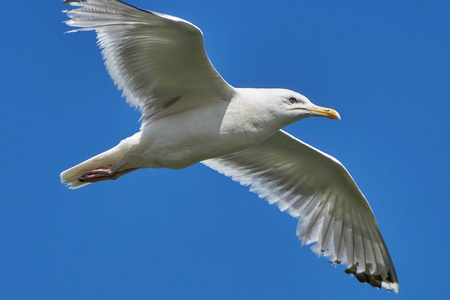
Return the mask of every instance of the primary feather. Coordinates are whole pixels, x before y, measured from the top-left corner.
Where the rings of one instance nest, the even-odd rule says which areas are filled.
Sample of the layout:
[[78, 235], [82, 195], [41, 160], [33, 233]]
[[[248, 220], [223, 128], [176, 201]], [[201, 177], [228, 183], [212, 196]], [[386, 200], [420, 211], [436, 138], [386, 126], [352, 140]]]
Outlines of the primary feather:
[[334, 158], [306, 144], [283, 131], [280, 131], [272, 137], [258, 145], [229, 155], [204, 161], [204, 164], [245, 185], [249, 185], [251, 190], [293, 216], [300, 218], [297, 228], [297, 234], [304, 244], [317, 243], [311, 248], [316, 254], [328, 256], [333, 263], [349, 265], [346, 272], [355, 274], [360, 281], [367, 282], [376, 287], [398, 290], [397, 278], [393, 264], [370, 207], [365, 198], [343, 165]]

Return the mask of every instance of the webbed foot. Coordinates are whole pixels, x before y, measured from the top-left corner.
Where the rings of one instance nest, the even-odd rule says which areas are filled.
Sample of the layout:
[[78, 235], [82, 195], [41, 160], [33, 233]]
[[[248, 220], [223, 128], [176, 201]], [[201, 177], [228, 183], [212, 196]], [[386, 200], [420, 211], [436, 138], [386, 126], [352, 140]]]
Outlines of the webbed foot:
[[137, 168], [126, 169], [124, 170], [119, 171], [115, 170], [112, 166], [107, 166], [109, 167], [102, 167], [87, 172], [80, 177], [78, 178], [79, 182], [94, 182], [108, 180], [114, 180], [118, 178], [123, 175], [124, 175], [137, 169]]

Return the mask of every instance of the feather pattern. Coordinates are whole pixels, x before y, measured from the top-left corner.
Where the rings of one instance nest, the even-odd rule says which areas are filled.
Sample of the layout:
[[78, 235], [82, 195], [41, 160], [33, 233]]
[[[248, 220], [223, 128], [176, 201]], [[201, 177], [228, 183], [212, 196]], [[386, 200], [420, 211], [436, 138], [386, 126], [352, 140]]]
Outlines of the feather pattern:
[[179, 18], [136, 8], [117, 0], [87, 0], [85, 1], [64, 1], [79, 8], [65, 11], [71, 19], [65, 22], [68, 25], [81, 28], [69, 32], [78, 31], [95, 30], [100, 48], [108, 71], [114, 82], [132, 106], [138, 107], [142, 110], [144, 123], [149, 118], [164, 109], [166, 105], [181, 95], [200, 95], [204, 99], [215, 98], [229, 99], [234, 89], [225, 82], [212, 65], [205, 52], [202, 32], [194, 25]]
[[347, 265], [346, 273], [353, 274], [362, 282], [366, 282], [376, 287], [383, 287], [398, 292], [398, 281], [393, 264], [369, 204], [347, 171], [339, 161], [280, 130], [272, 137], [260, 144], [245, 150], [218, 158], [202, 161], [208, 166], [244, 185], [249, 185], [251, 191], [266, 199], [272, 204], [276, 204], [282, 211], [286, 211], [294, 217], [299, 217], [297, 233], [303, 244], [314, 244], [312, 250], [320, 256], [324, 255], [330, 258], [332, 263], [338, 264], [342, 263]]

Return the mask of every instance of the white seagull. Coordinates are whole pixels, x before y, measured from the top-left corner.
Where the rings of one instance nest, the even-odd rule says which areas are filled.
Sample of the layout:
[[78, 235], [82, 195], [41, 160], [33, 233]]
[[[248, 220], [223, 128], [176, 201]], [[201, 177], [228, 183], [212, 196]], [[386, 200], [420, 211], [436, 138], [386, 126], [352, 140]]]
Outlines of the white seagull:
[[213, 67], [205, 52], [202, 32], [195, 25], [176, 17], [137, 8], [117, 0], [65, 0], [69, 4], [78, 8], [65, 11], [70, 18], [66, 23], [79, 29], [73, 31], [95, 30], [108, 72], [129, 103], [142, 111], [142, 124], [139, 132], [123, 140], [116, 146], [61, 173], [61, 181], [71, 188], [78, 188], [93, 182], [117, 178], [131, 171], [143, 168], [160, 168], [181, 169], [200, 162], [244, 185], [250, 186], [250, 190], [298, 219], [297, 234], [304, 244], [316, 243], [312, 248], [315, 253], [329, 257], [333, 264], [347, 264], [346, 273], [355, 275], [359, 281], [398, 292], [398, 282], [394, 266], [369, 204], [346, 169], [339, 161], [284, 132], [281, 128], [310, 116], [320, 116], [332, 119], [341, 119], [335, 110], [314, 105], [304, 95], [285, 89], [234, 88], [225, 81]]

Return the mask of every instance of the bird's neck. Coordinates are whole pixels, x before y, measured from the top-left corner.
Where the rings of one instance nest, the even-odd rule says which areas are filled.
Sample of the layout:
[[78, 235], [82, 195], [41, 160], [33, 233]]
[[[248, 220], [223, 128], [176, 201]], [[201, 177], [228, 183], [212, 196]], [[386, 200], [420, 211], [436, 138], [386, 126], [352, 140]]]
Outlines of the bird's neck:
[[236, 93], [228, 105], [221, 126], [221, 132], [233, 132], [234, 134], [246, 136], [252, 142], [259, 143], [270, 137], [283, 127], [289, 124], [291, 122], [285, 122], [279, 118], [270, 110], [266, 109], [265, 101], [269, 101], [268, 96], [264, 93], [264, 89], [249, 89], [236, 89]]

